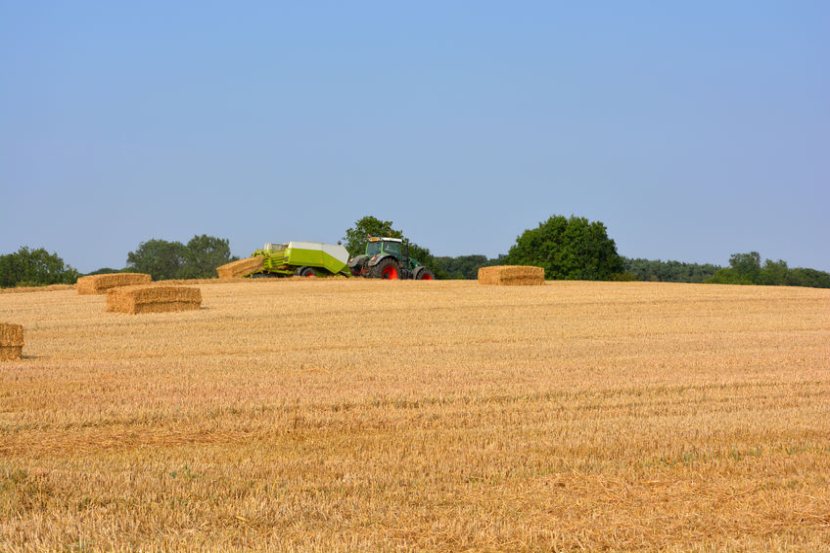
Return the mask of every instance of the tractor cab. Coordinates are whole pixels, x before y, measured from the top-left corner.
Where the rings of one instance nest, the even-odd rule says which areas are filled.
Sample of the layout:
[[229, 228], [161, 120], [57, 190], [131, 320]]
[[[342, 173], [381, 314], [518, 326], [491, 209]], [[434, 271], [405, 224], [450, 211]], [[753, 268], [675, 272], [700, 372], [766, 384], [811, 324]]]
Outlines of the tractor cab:
[[392, 238], [369, 237], [366, 248], [366, 255], [370, 257], [377, 255], [387, 254], [395, 256], [397, 259], [401, 259], [403, 255], [402, 239]]

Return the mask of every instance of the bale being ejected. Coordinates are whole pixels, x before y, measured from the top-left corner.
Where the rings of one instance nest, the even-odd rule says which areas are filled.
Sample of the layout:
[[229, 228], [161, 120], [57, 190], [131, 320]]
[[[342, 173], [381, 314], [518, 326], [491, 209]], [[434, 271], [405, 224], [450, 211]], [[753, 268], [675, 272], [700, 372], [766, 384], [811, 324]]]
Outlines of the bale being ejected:
[[263, 249], [257, 251], [249, 258], [224, 265], [217, 268], [219, 278], [250, 277], [254, 278], [295, 276], [312, 277], [334, 276], [374, 278], [395, 280], [400, 279], [433, 280], [434, 276], [432, 272], [409, 255], [409, 244], [400, 239], [390, 238], [369, 237], [365, 253], [349, 259], [348, 251], [342, 245], [313, 242], [290, 242], [283, 244], [266, 244]]

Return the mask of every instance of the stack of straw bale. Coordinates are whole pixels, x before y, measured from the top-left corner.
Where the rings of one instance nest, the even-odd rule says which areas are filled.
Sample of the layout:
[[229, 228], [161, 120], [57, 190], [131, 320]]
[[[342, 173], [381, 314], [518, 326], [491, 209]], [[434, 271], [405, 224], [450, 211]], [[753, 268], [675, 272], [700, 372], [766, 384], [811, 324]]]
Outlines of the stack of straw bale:
[[530, 266], [492, 266], [480, 268], [478, 272], [478, 283], [488, 285], [544, 285], [544, 269], [540, 267]]
[[171, 312], [199, 310], [202, 300], [201, 293], [199, 288], [179, 286], [132, 286], [112, 288], [107, 294], [107, 311], [133, 314]]
[[115, 273], [111, 274], [105, 274], [88, 276], [82, 277], [77, 280], [77, 292], [82, 295], [97, 294], [103, 294], [113, 288], [125, 286], [141, 285], [150, 283], [153, 279], [149, 274], [135, 273]]
[[5, 323], [0, 323], [0, 361], [21, 359], [22, 355], [22, 349], [24, 345], [23, 329], [22, 325]]
[[249, 258], [236, 261], [217, 267], [216, 271], [219, 278], [234, 278], [247, 276], [256, 272], [262, 269], [264, 258], [260, 255]]

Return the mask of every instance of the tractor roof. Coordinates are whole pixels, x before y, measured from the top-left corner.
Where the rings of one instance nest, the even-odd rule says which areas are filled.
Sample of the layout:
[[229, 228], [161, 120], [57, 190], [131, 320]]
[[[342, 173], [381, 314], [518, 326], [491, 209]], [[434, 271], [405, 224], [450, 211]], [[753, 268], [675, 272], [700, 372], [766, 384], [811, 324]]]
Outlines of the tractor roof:
[[369, 237], [368, 240], [370, 242], [377, 242], [384, 241], [397, 242], [401, 243], [403, 240], [399, 238], [383, 237]]

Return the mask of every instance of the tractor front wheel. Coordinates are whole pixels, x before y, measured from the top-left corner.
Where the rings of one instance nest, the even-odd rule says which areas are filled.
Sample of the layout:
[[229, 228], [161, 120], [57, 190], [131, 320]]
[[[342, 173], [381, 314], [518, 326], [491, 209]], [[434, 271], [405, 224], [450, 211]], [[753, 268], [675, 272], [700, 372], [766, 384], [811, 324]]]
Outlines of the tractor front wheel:
[[428, 268], [422, 267], [415, 271], [414, 280], [434, 280], [434, 275]]
[[370, 270], [372, 278], [388, 279], [393, 280], [398, 280], [400, 277], [400, 270], [397, 261], [390, 257], [389, 257], [382, 260]]

